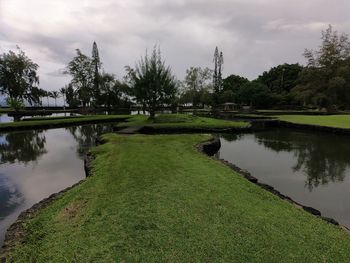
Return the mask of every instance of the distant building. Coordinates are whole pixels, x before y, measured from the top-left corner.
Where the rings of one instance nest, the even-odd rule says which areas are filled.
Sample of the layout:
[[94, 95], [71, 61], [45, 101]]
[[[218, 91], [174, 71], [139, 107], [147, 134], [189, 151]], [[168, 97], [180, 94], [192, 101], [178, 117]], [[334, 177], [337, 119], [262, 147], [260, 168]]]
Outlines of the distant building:
[[225, 111], [234, 111], [239, 109], [239, 105], [235, 103], [229, 102], [222, 104], [224, 112]]

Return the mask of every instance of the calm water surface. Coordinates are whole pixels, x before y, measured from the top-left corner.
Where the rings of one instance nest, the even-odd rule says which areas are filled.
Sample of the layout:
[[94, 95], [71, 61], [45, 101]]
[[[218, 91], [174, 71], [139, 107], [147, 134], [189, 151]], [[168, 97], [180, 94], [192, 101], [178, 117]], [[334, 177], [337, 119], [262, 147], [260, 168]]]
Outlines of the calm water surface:
[[248, 171], [262, 182], [272, 186], [282, 193], [303, 204], [320, 210], [324, 216], [331, 217], [349, 228], [350, 226], [350, 137], [337, 135], [316, 133], [282, 129], [277, 129], [253, 134], [233, 135], [222, 135], [221, 139], [222, 147], [219, 153], [220, 157]]
[[85, 177], [83, 162], [84, 156], [87, 150], [95, 144], [95, 140], [99, 134], [111, 131], [111, 125], [87, 125], [74, 127], [48, 130], [38, 130], [0, 134], [0, 247], [1, 247], [6, 230], [16, 219], [20, 212], [30, 207], [41, 200], [76, 183]]

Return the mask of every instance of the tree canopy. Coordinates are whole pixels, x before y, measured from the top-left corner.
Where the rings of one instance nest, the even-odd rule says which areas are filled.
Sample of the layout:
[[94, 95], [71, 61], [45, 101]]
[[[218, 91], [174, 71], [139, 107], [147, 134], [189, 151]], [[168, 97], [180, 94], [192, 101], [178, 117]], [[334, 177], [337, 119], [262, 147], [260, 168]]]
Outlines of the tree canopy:
[[170, 67], [165, 65], [165, 61], [162, 61], [160, 49], [155, 46], [152, 53], [150, 56], [146, 53], [144, 57], [139, 60], [134, 69], [130, 67], [126, 68], [130, 85], [132, 89], [132, 95], [135, 96], [137, 102], [144, 106], [149, 112], [151, 118], [154, 118], [156, 110], [161, 106], [169, 105], [173, 103], [177, 89], [177, 84], [173, 75]]
[[[40, 102], [39, 78], [37, 72], [39, 66], [30, 59], [26, 55], [22, 50], [18, 48], [17, 52], [9, 51], [8, 53], [4, 53], [0, 55], [0, 92], [8, 97], [8, 102], [14, 105], [24, 105], [23, 104], [25, 100], [31, 104], [39, 104]], [[19, 107], [15, 106], [16, 111]]]

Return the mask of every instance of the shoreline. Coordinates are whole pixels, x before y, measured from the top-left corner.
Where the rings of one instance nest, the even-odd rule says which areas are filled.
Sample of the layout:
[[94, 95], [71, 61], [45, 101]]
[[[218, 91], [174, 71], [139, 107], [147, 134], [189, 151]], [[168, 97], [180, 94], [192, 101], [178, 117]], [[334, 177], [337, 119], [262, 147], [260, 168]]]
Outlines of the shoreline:
[[242, 177], [254, 184], [267, 191], [273, 194], [281, 199], [293, 204], [296, 208], [301, 209], [325, 221], [330, 224], [338, 226], [350, 234], [350, 229], [347, 227], [338, 223], [337, 221], [332, 218], [322, 216], [320, 211], [312, 207], [306, 206], [293, 200], [292, 198], [283, 194], [277, 190], [273, 187], [267, 184], [261, 183], [259, 181], [256, 177], [252, 176], [250, 172], [246, 171], [231, 163], [223, 159], [215, 157], [215, 154], [220, 150], [221, 143], [219, 138], [214, 138], [208, 141], [198, 144], [196, 147], [198, 151], [223, 164], [231, 169]]

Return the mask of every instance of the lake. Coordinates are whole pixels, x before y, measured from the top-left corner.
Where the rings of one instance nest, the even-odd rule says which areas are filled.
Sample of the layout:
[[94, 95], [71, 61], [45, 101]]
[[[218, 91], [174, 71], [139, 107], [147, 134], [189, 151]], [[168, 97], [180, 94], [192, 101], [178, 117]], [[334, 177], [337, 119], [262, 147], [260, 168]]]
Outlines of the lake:
[[111, 125], [86, 125], [82, 126], [47, 130], [36, 130], [21, 132], [13, 132], [4, 134], [0, 134], [0, 248], [2, 244], [6, 230], [16, 219], [21, 212], [54, 193], [58, 192], [76, 183], [85, 178], [84, 167], [84, 157], [89, 148], [95, 145], [95, 140], [99, 134], [111, 131]]
[[283, 194], [304, 205], [313, 207], [321, 211], [322, 215], [333, 218], [343, 225], [350, 227], [350, 137], [338, 135], [283, 129], [273, 129], [251, 134], [229, 135], [221, 135], [222, 146], [218, 156], [248, 171], [261, 182], [272, 186]]

